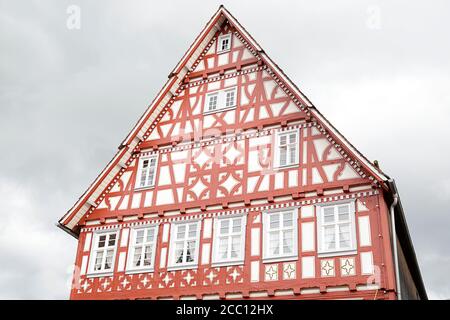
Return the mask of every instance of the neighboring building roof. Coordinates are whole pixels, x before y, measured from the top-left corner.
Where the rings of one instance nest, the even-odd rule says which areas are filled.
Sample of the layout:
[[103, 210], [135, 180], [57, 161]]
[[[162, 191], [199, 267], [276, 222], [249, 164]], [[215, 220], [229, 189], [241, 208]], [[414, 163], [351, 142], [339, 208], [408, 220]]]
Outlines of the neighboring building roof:
[[[331, 138], [340, 144], [365, 170], [371, 174], [371, 179], [379, 183], [386, 191], [390, 190], [388, 182], [390, 178], [376, 167], [345, 138], [315, 107], [312, 103], [287, 76], [271, 59], [241, 24], [231, 14], [224, 6], [220, 6], [190, 47], [169, 75], [168, 80], [131, 131], [121, 144], [118, 151], [114, 157], [97, 177], [69, 211], [59, 220], [58, 226], [75, 237], [78, 237], [79, 228], [78, 224], [82, 218], [99, 204], [98, 198], [107, 192], [107, 188], [125, 168], [134, 151], [144, 139], [149, 130], [153, 121], [157, 119], [163, 108], [180, 92], [179, 88], [185, 76], [189, 74], [195, 61], [204, 54], [204, 49], [219, 29], [222, 23], [226, 20], [237, 30], [248, 44], [256, 51], [259, 58], [274, 72], [275, 76], [291, 93], [292, 98], [299, 101], [306, 108], [307, 114], [316, 119], [318, 123], [326, 129]], [[404, 219], [399, 220], [408, 235], [407, 240], [410, 244], [407, 248], [415, 259], [415, 254]], [[424, 289], [416, 259], [414, 260], [421, 284]]]

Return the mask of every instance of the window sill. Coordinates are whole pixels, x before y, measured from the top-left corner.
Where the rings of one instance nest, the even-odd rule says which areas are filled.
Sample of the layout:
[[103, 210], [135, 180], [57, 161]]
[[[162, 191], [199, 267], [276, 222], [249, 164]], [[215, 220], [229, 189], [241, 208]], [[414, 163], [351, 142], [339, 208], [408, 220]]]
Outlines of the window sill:
[[299, 163], [294, 163], [296, 164], [292, 164], [281, 166], [277, 166], [272, 168], [275, 170], [278, 169], [278, 170], [289, 169], [293, 168], [297, 168], [299, 167]]
[[318, 253], [318, 255], [317, 255], [319, 258], [328, 257], [342, 256], [351, 255], [355, 255], [357, 254], [357, 250], [345, 250], [347, 251], [342, 251], [326, 252]]
[[263, 258], [263, 263], [283, 262], [294, 261], [294, 260], [298, 260], [298, 255], [293, 256], [278, 257], [270, 258]]
[[96, 273], [92, 272], [87, 274], [86, 277], [89, 278], [96, 278], [109, 276], [113, 276], [114, 272], [110, 271], [106, 272], [100, 272]]
[[218, 54], [220, 54], [227, 53], [231, 51], [231, 48], [228, 49], [220, 51], [215, 52]]
[[153, 189], [155, 188], [155, 185], [150, 185], [152, 186], [135, 187], [134, 190], [135, 191], [140, 191], [144, 190]]
[[196, 269], [198, 268], [198, 264], [194, 264], [196, 265], [185, 265], [169, 266], [167, 267], [167, 271], [171, 271], [182, 270]]
[[243, 265], [244, 263], [243, 259], [238, 261], [229, 261], [217, 262], [213, 262], [211, 265], [211, 267], [215, 267], [230, 266]]
[[141, 269], [130, 269], [125, 271], [125, 274], [133, 274], [146, 273], [150, 273], [154, 272], [154, 268], [143, 268]]
[[209, 111], [205, 111], [204, 110], [203, 115], [209, 115], [221, 112], [224, 112], [236, 109], [236, 106], [231, 106], [233, 107], [222, 108], [214, 110]]

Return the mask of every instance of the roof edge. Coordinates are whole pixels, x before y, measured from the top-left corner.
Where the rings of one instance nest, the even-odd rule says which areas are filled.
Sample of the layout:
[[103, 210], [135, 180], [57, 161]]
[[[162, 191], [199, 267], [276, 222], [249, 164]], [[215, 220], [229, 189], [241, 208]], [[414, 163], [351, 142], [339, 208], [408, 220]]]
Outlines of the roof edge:
[[397, 238], [401, 245], [412, 276], [417, 289], [422, 299], [428, 299], [428, 297], [421, 273], [414, 247], [406, 221], [406, 218], [399, 193], [394, 179], [389, 179], [388, 182], [392, 197], [396, 194], [398, 198], [398, 203], [395, 207], [394, 211], [394, 215], [396, 222]]

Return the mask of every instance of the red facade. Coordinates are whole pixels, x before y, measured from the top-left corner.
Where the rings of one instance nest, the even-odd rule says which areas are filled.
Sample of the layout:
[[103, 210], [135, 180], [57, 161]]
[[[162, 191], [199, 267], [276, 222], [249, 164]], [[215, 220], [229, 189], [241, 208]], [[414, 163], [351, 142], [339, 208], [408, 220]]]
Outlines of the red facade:
[[228, 11], [221, 6], [171, 74], [168, 82], [122, 145], [115, 157], [75, 205], [60, 221], [60, 226], [79, 239], [71, 299], [267, 299], [271, 298], [292, 299], [397, 299], [395, 268], [399, 266], [394, 256], [391, 239], [390, 208], [391, 199], [388, 178], [342, 137], [290, 81]]

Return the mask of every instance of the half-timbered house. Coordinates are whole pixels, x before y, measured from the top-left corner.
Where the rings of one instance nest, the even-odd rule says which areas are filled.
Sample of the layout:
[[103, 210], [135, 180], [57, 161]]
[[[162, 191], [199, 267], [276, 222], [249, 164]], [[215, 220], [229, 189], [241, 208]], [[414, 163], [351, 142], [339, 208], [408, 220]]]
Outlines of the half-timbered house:
[[167, 82], [121, 145], [116, 155], [74, 205], [60, 220], [58, 225], [78, 240], [71, 299], [79, 299], [394, 299], [426, 299], [426, 294], [394, 181], [367, 159], [336, 130], [228, 11], [221, 6], [170, 74]]

